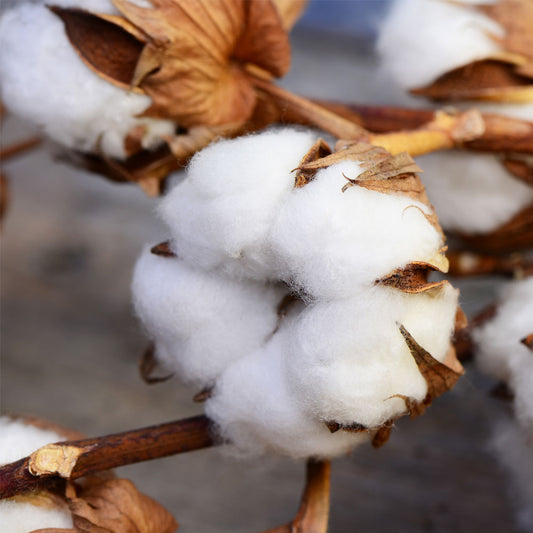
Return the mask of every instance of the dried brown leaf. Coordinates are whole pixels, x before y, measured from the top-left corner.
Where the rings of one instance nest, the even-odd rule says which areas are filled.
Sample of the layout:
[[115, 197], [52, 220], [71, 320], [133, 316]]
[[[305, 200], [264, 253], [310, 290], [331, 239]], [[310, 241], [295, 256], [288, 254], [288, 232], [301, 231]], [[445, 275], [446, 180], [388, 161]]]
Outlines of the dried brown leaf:
[[152, 247], [150, 251], [152, 254], [164, 257], [176, 257], [176, 253], [171, 249], [170, 245], [170, 241], [164, 241]]
[[478, 9], [493, 19], [504, 28], [504, 37], [498, 40], [499, 44], [508, 52], [519, 55], [524, 58], [524, 63], [517, 66], [517, 72], [526, 76], [533, 78], [533, 2], [530, 0], [499, 0], [498, 2], [489, 4], [483, 4], [476, 7]]
[[173, 374], [161, 376], [153, 376], [154, 372], [159, 368], [158, 362], [155, 356], [155, 348], [153, 344], [150, 344], [142, 355], [139, 361], [139, 373], [144, 382], [148, 384], [155, 384], [167, 381], [173, 377]]
[[[437, 360], [419, 344], [416, 341], [403, 325], [400, 325], [400, 331], [418, 367], [420, 372], [426, 381], [428, 386], [427, 395], [423, 402], [426, 406], [430, 404], [433, 399], [441, 395], [452, 388], [463, 373], [452, 369], [446, 364], [442, 363]], [[454, 356], [449, 354], [451, 361]]]
[[308, 0], [273, 0], [283, 22], [283, 25], [286, 30], [290, 30], [301, 16], [307, 5]]
[[82, 9], [72, 8], [64, 8], [57, 6], [50, 6], [51, 11], [55, 13], [64, 23], [66, 33], [74, 49], [85, 63], [99, 75], [109, 81], [117, 83], [123, 87], [130, 87], [138, 61], [144, 46], [144, 42], [116, 22], [118, 18], [114, 18], [96, 15]]
[[413, 89], [411, 92], [416, 95], [424, 96], [438, 101], [443, 100], [449, 101], [468, 100], [490, 100], [508, 102], [533, 102], [533, 87], [530, 79], [515, 72], [514, 65], [504, 61], [489, 59], [474, 62], [445, 73], [427, 86]]
[[533, 186], [533, 164], [527, 160], [519, 159], [515, 157], [508, 156], [503, 160], [503, 164], [506, 169], [514, 176], [525, 183]]
[[448, 281], [429, 282], [428, 278], [430, 271], [441, 271], [434, 265], [424, 262], [411, 262], [404, 267], [395, 270], [390, 274], [376, 281], [375, 283], [385, 285], [402, 291], [408, 293], [416, 294], [426, 292], [431, 290], [436, 291], [440, 290]]
[[173, 533], [177, 528], [177, 524], [172, 515], [159, 504], [137, 490], [131, 481], [123, 479], [101, 480], [94, 477], [89, 483], [75, 488], [71, 484], [67, 490], [67, 501], [73, 517], [74, 526], [79, 533]]
[[306, 167], [309, 163], [319, 160], [331, 154], [332, 152], [330, 147], [323, 139], [319, 139], [309, 150], [300, 163], [297, 169], [297, 172], [295, 178], [295, 188], [299, 188], [302, 187], [314, 179], [315, 176], [318, 169], [311, 169], [307, 170]]
[[521, 339], [521, 343], [525, 345], [528, 348], [533, 351], [533, 333], [532, 333]]
[[276, 77], [283, 75], [289, 68], [290, 52], [288, 37], [274, 4], [269, 0], [257, 0], [250, 2], [243, 0], [152, 0], [153, 8], [142, 8], [125, 0], [115, 0], [115, 4], [125, 18], [148, 35], [148, 42], [141, 53], [134, 78], [142, 90], [152, 98], [154, 104], [144, 112], [146, 116], [172, 118], [185, 128], [200, 124], [211, 126], [242, 123], [251, 117], [256, 101], [255, 90], [248, 76], [246, 65], [250, 64]]

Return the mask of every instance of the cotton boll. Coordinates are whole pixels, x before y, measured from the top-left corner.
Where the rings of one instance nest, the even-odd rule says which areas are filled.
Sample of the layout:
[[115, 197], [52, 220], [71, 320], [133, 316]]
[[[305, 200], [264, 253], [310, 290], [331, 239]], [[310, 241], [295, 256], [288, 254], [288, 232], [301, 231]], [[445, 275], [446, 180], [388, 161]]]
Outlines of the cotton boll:
[[453, 154], [444, 152], [425, 155], [417, 158], [417, 162], [424, 170], [422, 177], [429, 198], [434, 205], [441, 224], [445, 229], [469, 233], [485, 233], [496, 229], [525, 207], [533, 202], [533, 188], [514, 177], [505, 169], [497, 158], [490, 154], [479, 154], [454, 151]]
[[349, 299], [315, 304], [302, 313], [292, 326], [286, 362], [289, 379], [294, 382], [303, 408], [320, 419], [347, 425], [357, 423], [369, 428], [375, 428], [407, 411], [404, 399], [394, 396], [401, 395], [421, 402], [427, 394], [427, 385], [399, 329], [401, 323], [418, 342], [438, 360], [443, 361], [449, 349], [457, 305], [457, 291], [447, 284], [441, 290], [411, 295], [392, 289], [377, 287], [361, 289]]
[[[43, 129], [44, 133], [66, 147], [84, 151], [94, 151], [98, 148], [111, 157], [125, 158], [124, 140], [132, 129], [141, 126], [145, 128], [142, 144], [146, 148], [152, 148], [159, 144], [161, 135], [172, 135], [176, 125], [171, 121], [138, 117], [152, 102], [148, 96], [123, 90], [102, 79], [83, 63], [71, 45], [65, 33], [63, 23], [42, 2], [38, 4], [22, 4], [4, 14], [0, 21], [0, 64], [2, 100], [9, 110]], [[55, 4], [103, 12], [116, 12], [109, 1], [86, 0], [78, 2], [64, 0]]]
[[[73, 528], [72, 516], [66, 507], [62, 508], [48, 507], [41, 505], [33, 505], [28, 502], [22, 502], [15, 499], [0, 500], [0, 520], [1, 530], [10, 533], [25, 533], [44, 528]], [[37, 428], [18, 420], [14, 420], [8, 417], [0, 417], [0, 465], [13, 462], [33, 452], [44, 445], [62, 440], [61, 436], [54, 432]]]
[[156, 356], [167, 369], [178, 374], [184, 381], [203, 387], [212, 385], [215, 379], [226, 366], [262, 345], [275, 329], [277, 322], [277, 307], [284, 294], [281, 289], [258, 282], [240, 282], [193, 268], [181, 259], [155, 256], [146, 248], [138, 261], [135, 269], [132, 288], [135, 308], [156, 346]]
[[526, 531], [533, 531], [533, 485], [531, 481], [533, 477], [533, 440], [530, 433], [526, 433], [513, 421], [507, 421], [496, 426], [494, 434], [491, 440], [491, 446], [496, 453], [499, 460], [508, 472], [511, 483], [511, 497], [517, 512], [517, 520], [520, 526]]
[[504, 29], [488, 17], [468, 7], [459, 6], [444, 0], [397, 0], [381, 28], [377, 47], [382, 59], [384, 67], [403, 88], [412, 88], [427, 85], [446, 72], [500, 52], [500, 48], [492, 36], [501, 37]]
[[275, 221], [272, 231], [272, 242], [285, 272], [285, 281], [292, 282], [314, 298], [342, 298], [357, 291], [361, 284], [369, 284], [412, 261], [424, 261], [433, 263], [443, 243], [441, 234], [424, 217], [431, 212], [427, 206], [406, 196], [380, 193], [358, 186], [352, 186], [342, 193], [342, 187], [348, 183], [346, 177], [355, 178], [363, 171], [356, 162], [345, 161], [321, 170], [311, 182], [291, 194], [284, 203]]
[[303, 157], [316, 140], [316, 136], [311, 132], [286, 129], [216, 143], [203, 150], [193, 158], [188, 170], [187, 178], [173, 189], [163, 201], [160, 210], [162, 216], [170, 227], [178, 254], [187, 260], [205, 269], [215, 269], [246, 277], [271, 278], [275, 269], [275, 262], [268, 239], [270, 227], [284, 197], [290, 194], [294, 185], [294, 175], [290, 172], [297, 167]]
[[473, 336], [476, 346], [476, 361], [481, 369], [497, 378], [508, 382], [514, 373], [519, 373], [524, 364], [528, 364], [532, 356], [530, 350], [520, 342], [521, 339], [533, 332], [533, 276], [524, 280], [511, 282], [503, 293], [494, 318], [473, 332]]
[[278, 334], [262, 349], [240, 360], [231, 366], [220, 376], [212, 397], [206, 403], [206, 415], [217, 423], [222, 437], [231, 442], [238, 453], [249, 455], [259, 455], [267, 453], [276, 453], [298, 458], [313, 456], [325, 458], [345, 454], [356, 445], [369, 439], [367, 433], [353, 434], [340, 431], [332, 435], [323, 422], [307, 414], [295, 399], [291, 385], [285, 373], [283, 360], [285, 356], [286, 329]]

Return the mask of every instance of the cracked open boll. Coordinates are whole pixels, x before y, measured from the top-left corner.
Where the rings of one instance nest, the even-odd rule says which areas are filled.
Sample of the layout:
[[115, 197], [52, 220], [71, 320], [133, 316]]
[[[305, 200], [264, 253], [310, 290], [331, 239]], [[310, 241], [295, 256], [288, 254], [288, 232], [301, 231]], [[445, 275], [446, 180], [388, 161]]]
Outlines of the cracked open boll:
[[396, 418], [420, 415], [436, 396], [451, 388], [462, 372], [450, 341], [459, 319], [458, 292], [446, 281], [428, 281], [431, 271], [447, 271], [444, 236], [417, 174], [418, 167], [406, 153], [392, 156], [383, 149], [364, 143], [338, 143], [334, 150], [313, 132], [282, 128], [243, 138], [216, 142], [194, 156], [184, 177], [162, 201], [159, 212], [169, 227], [170, 240], [163, 256], [145, 249], [136, 266], [133, 283], [134, 306], [156, 348], [154, 354], [162, 366], [196, 388], [209, 391], [205, 409], [223, 440], [242, 454], [278, 453], [295, 457], [332, 457], [347, 452], [368, 439], [377, 447], [386, 441]]

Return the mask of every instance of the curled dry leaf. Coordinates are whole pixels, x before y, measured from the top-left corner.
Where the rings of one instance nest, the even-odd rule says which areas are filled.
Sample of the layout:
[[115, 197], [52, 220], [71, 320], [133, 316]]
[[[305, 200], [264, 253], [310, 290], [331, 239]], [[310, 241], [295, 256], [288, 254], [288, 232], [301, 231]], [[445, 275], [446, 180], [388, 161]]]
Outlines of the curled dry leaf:
[[517, 59], [516, 72], [533, 79], [533, 2], [530, 0], [499, 0], [499, 2], [483, 4], [475, 7], [493, 19], [504, 28], [504, 35], [499, 41], [502, 47], [505, 51], [518, 56]]
[[[70, 41], [82, 59], [100, 76], [125, 89], [135, 88], [151, 97], [153, 103], [142, 115], [151, 117], [173, 119], [182, 127], [242, 124], [251, 117], [257, 102], [255, 90], [249, 74], [260, 72], [267, 76], [279, 77], [287, 72], [290, 62], [290, 49], [288, 35], [274, 3], [270, 0], [151, 0], [152, 7], [143, 7], [125, 0], [113, 0], [123, 17], [92, 14], [81, 10], [53, 8], [65, 23]], [[286, 8], [284, 12], [287, 17], [295, 17], [297, 13]]]
[[173, 533], [177, 528], [177, 524], [172, 515], [156, 502], [147, 496], [139, 492], [131, 481], [124, 479], [102, 480], [98, 478], [92, 478], [83, 485], [68, 484], [66, 497], [73, 519], [76, 533]]
[[431, 271], [443, 271], [435, 266], [425, 262], [411, 262], [404, 267], [396, 270], [390, 274], [376, 281], [376, 284], [386, 285], [392, 288], [400, 290], [407, 293], [417, 294], [423, 292], [439, 290], [448, 282], [444, 280], [436, 282], [428, 282], [428, 276]]

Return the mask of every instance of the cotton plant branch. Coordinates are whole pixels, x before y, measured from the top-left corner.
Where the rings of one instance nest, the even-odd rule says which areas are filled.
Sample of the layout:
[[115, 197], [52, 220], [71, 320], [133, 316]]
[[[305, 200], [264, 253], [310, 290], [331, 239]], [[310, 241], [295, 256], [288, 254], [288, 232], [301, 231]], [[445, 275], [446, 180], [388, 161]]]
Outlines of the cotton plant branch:
[[317, 461], [312, 459], [307, 462], [306, 479], [306, 485], [301, 500], [300, 508], [293, 521], [288, 524], [262, 532], [265, 533], [327, 533], [330, 505], [330, 481], [331, 465], [330, 461]]
[[[439, 111], [426, 109], [417, 109], [389, 106], [371, 106], [355, 104], [348, 104], [325, 101], [314, 101], [322, 106], [335, 113], [357, 123], [361, 126], [373, 132], [384, 133], [393, 131], [417, 129], [434, 120]], [[470, 140], [465, 140], [453, 147], [482, 151], [499, 152], [533, 153], [533, 123], [492, 113], [480, 113], [485, 127], [482, 134]]]
[[196, 450], [212, 446], [214, 442], [210, 432], [210, 422], [204, 415], [135, 430], [94, 438], [67, 441], [46, 445], [35, 451], [29, 456], [0, 468], [0, 499], [9, 498], [19, 494], [53, 485], [62, 479], [72, 481], [91, 474], [143, 461]]
[[499, 255], [483, 254], [463, 250], [459, 251], [448, 251], [447, 256], [449, 263], [449, 274], [453, 276], [467, 277], [494, 274], [517, 278], [521, 278], [533, 274], [533, 258], [529, 255], [519, 253], [515, 253], [508, 255]]

